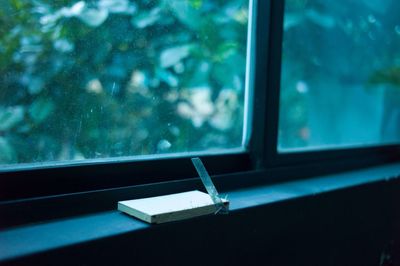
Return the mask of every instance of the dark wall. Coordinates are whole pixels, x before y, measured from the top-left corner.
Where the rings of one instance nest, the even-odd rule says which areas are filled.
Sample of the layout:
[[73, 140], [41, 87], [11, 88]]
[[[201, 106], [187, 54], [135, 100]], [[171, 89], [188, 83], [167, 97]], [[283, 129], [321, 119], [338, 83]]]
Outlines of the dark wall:
[[341, 265], [400, 265], [400, 225], [400, 185], [398, 180], [367, 185], [361, 187], [349, 189], [234, 212], [228, 215], [212, 216], [155, 226], [150, 229], [52, 252], [38, 256], [24, 259], [19, 263], [30, 265], [122, 265], [294, 265]]

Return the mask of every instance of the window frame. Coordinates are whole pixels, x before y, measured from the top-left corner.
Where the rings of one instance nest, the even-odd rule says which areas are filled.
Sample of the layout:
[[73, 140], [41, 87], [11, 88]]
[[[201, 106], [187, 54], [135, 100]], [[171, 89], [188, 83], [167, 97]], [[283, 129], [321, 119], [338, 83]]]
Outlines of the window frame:
[[[277, 149], [278, 137], [279, 106], [283, 25], [285, 1], [279, 0], [264, 1], [260, 0], [252, 0], [251, 4], [253, 15], [249, 21], [252, 25], [251, 30], [252, 40], [250, 44], [250, 59], [248, 81], [250, 91], [249, 100], [249, 122], [248, 143], [245, 150], [232, 153], [212, 154], [203, 153], [199, 154], [211, 175], [229, 183], [229, 177], [242, 172], [248, 172], [250, 177], [255, 173], [262, 177], [253, 182], [281, 182], [285, 180], [303, 178], [374, 165], [392, 162], [400, 158], [400, 145], [382, 146], [358, 148], [344, 148], [332, 150], [314, 151], [308, 151], [293, 153], [279, 153]], [[19, 170], [10, 170], [0, 171], [0, 203], [26, 198], [30, 198], [133, 186], [163, 182], [180, 181], [198, 177], [190, 161], [191, 156], [164, 157], [157, 159], [135, 159], [122, 161], [117, 158], [106, 162], [88, 163], [79, 163], [50, 167], [38, 167]], [[240, 187], [244, 181], [234, 177], [231, 182]]]

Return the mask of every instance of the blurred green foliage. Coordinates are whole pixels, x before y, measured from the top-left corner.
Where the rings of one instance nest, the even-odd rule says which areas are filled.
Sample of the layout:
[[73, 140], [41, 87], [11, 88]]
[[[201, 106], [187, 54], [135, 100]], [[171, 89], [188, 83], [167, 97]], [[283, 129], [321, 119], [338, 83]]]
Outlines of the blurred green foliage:
[[5, 164], [56, 161], [207, 150], [213, 150], [240, 147], [242, 141], [248, 11], [248, 0], [89, 0], [85, 1], [63, 0], [7, 0], [0, 3], [0, 163]]
[[[0, 164], [11, 164], [117, 157], [237, 148], [242, 145], [248, 17], [249, 0], [7, 0], [0, 3]], [[397, 101], [376, 102], [376, 106], [383, 106], [382, 120], [369, 123], [366, 129], [356, 124], [365, 124], [350, 105], [371, 111], [368, 93], [383, 87], [389, 90], [400, 85], [400, 25], [397, 14], [400, 9], [400, 1], [355, 0], [350, 2], [315, 0], [286, 0], [285, 10], [279, 127], [279, 148], [297, 148], [345, 144], [364, 135], [368, 142], [371, 138], [366, 132], [396, 120]], [[396, 141], [396, 126], [381, 132], [391, 131]], [[361, 93], [359, 87], [374, 88]], [[395, 93], [381, 97], [395, 97]]]
[[279, 149], [305, 148], [320, 149], [326, 147], [337, 147], [342, 145], [379, 144], [389, 141], [400, 141], [400, 132], [396, 132], [397, 128], [394, 124], [400, 123], [397, 113], [399, 109], [400, 99], [392, 101], [386, 100], [398, 94], [390, 92], [395, 88], [400, 86], [400, 23], [399, 18], [400, 2], [395, 0], [359, 0], [345, 1], [305, 0], [285, 0], [284, 31], [280, 104], [279, 131]]
[[392, 67], [390, 68], [389, 68], [377, 71], [371, 76], [369, 80], [370, 84], [389, 84], [394, 86], [398, 88], [400, 88], [400, 67]]

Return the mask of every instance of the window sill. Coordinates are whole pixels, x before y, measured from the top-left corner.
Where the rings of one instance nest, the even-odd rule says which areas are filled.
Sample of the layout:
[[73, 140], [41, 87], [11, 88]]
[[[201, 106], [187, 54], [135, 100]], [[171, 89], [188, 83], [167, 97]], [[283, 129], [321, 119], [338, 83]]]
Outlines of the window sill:
[[[160, 225], [149, 225], [114, 210], [101, 212], [75, 217], [68, 217], [61, 219], [28, 225], [24, 225], [0, 231], [0, 263], [38, 254], [82, 244], [129, 234], [151, 231], [161, 226], [175, 228], [186, 223], [190, 220]], [[260, 185], [227, 192], [231, 203], [230, 208], [231, 212], [227, 217], [239, 214], [242, 210], [280, 203], [308, 197], [313, 197], [335, 191], [357, 187], [377, 182], [393, 180], [398, 180], [400, 172], [400, 163], [397, 163], [361, 170], [297, 181], [288, 182], [272, 185]], [[209, 219], [216, 216], [208, 216], [193, 219]]]

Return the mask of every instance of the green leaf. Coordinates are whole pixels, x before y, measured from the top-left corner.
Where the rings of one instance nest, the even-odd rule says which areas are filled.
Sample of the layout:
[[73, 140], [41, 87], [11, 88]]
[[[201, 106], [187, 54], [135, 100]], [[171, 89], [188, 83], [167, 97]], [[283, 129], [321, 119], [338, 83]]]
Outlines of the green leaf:
[[163, 0], [169, 7], [173, 13], [183, 24], [192, 29], [197, 30], [201, 27], [201, 23], [202, 19], [201, 16], [200, 11], [194, 3], [194, 5], [187, 1], [178, 0], [180, 1]]
[[154, 25], [161, 17], [160, 13], [161, 9], [159, 8], [155, 8], [149, 12], [141, 11], [139, 15], [135, 17], [132, 21], [132, 24], [136, 27], [140, 29], [146, 28], [146, 27]]
[[238, 43], [234, 42], [224, 42], [217, 47], [216, 51], [216, 55], [214, 56], [214, 60], [220, 62], [225, 60], [229, 57], [233, 55], [237, 54], [237, 50], [239, 47]]
[[120, 13], [131, 14], [135, 12], [136, 10], [135, 6], [134, 6], [127, 0], [100, 0], [98, 4], [98, 7], [101, 8], [108, 10], [108, 12], [115, 13]]
[[35, 123], [39, 124], [46, 120], [54, 109], [54, 103], [49, 99], [43, 98], [41, 98], [33, 102], [29, 108], [28, 112], [30, 116]]
[[45, 85], [45, 83], [43, 79], [39, 77], [34, 77], [30, 79], [28, 86], [28, 92], [32, 95], [39, 94], [43, 89]]
[[107, 19], [109, 14], [109, 10], [105, 7], [98, 6], [98, 8], [94, 7], [90, 7], [83, 1], [79, 1], [69, 8], [62, 8], [59, 12], [59, 14], [55, 14], [56, 18], [60, 15], [67, 17], [77, 17], [82, 21], [89, 26], [94, 27], [100, 26]]
[[105, 9], [100, 9], [88, 8], [90, 9], [85, 9], [78, 17], [79, 19], [89, 26], [93, 27], [97, 27], [104, 23], [108, 17], [109, 12]]
[[179, 84], [179, 80], [177, 77], [167, 70], [166, 70], [159, 68], [158, 70], [157, 68], [156, 74], [158, 78], [168, 84], [169, 86], [174, 87], [178, 86]]
[[167, 68], [173, 66], [185, 58], [190, 54], [191, 45], [181, 45], [183, 46], [178, 46], [167, 49], [162, 52], [160, 56], [160, 64], [162, 68]]
[[17, 107], [13, 107], [5, 109], [0, 109], [0, 131], [6, 131], [11, 129], [22, 121], [23, 121], [24, 117], [24, 110], [22, 106], [15, 106]]
[[400, 67], [392, 67], [384, 69], [374, 72], [369, 79], [369, 84], [374, 84], [372, 85], [381, 84], [390, 84], [395, 86], [400, 87]]
[[190, 0], [190, 5], [194, 8], [198, 9], [202, 7], [203, 3], [203, 0]]

